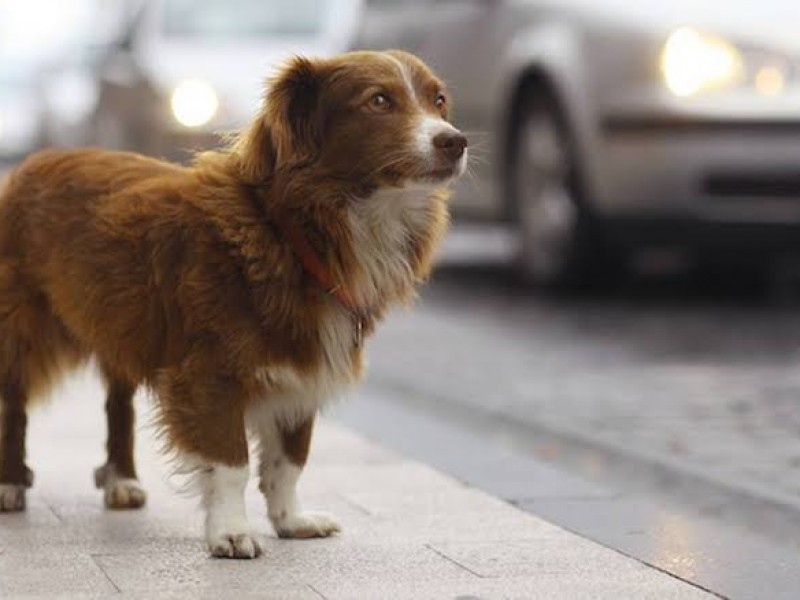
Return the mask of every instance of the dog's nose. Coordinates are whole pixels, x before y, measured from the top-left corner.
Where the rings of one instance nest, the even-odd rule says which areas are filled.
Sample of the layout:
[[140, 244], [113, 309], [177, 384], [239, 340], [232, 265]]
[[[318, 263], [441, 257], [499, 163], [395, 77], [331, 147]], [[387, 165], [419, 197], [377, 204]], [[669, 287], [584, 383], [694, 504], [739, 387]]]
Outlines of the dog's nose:
[[433, 139], [433, 145], [439, 153], [443, 154], [452, 161], [460, 159], [468, 145], [468, 140], [463, 134], [456, 132], [444, 132], [436, 135]]

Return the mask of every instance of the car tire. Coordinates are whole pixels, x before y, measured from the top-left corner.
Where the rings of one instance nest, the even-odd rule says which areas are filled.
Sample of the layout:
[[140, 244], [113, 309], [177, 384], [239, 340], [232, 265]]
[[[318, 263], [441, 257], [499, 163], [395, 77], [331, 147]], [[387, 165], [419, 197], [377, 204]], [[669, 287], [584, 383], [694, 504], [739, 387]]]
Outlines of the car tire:
[[516, 114], [514, 131], [511, 141], [511, 165], [509, 181], [515, 223], [518, 229], [518, 263], [520, 274], [527, 283], [550, 288], [603, 283], [609, 280], [612, 272], [608, 250], [600, 239], [598, 223], [589, 212], [584, 201], [577, 158], [567, 123], [556, 99], [544, 86], [530, 86], [522, 93]]

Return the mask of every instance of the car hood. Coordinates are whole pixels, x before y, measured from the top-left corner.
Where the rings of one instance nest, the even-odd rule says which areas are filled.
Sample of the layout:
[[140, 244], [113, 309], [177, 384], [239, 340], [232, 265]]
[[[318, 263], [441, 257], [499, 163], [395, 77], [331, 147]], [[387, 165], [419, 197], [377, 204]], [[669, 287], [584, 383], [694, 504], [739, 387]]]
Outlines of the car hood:
[[[627, 0], [556, 0], [545, 2], [555, 10], [573, 13], [596, 22], [605, 22], [644, 28], [659, 33], [684, 25], [694, 26], [715, 33], [727, 36], [740, 43], [753, 44], [794, 54], [800, 54], [800, 36], [796, 25], [800, 22], [800, 3], [789, 0], [741, 0], [735, 3], [722, 3], [718, 0], [663, 0], [659, 2], [631, 2]], [[521, 3], [542, 6], [542, 1], [531, 0]]]

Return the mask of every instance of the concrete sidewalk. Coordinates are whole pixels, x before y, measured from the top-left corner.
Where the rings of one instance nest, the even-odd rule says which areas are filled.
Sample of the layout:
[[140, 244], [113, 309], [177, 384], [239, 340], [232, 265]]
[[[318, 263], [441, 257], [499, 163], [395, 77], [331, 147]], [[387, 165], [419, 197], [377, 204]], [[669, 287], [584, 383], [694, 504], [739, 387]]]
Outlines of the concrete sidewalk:
[[[254, 561], [222, 561], [208, 558], [203, 547], [201, 514], [194, 499], [181, 497], [165, 479], [166, 467], [146, 426], [140, 427], [138, 452], [140, 475], [149, 493], [147, 508], [137, 512], [107, 512], [102, 507], [101, 493], [92, 487], [92, 468], [103, 461], [102, 391], [93, 376], [84, 373], [59, 390], [54, 403], [33, 415], [29, 443], [29, 463], [36, 473], [36, 485], [29, 493], [26, 514], [0, 515], [0, 598], [112, 598], [120, 595], [139, 598], [346, 598], [350, 599], [493, 598], [702, 598], [710, 595], [650, 567], [563, 530], [492, 497], [370, 443], [327, 421], [320, 423], [301, 490], [306, 506], [336, 513], [343, 526], [343, 534], [333, 539], [302, 541], [277, 540], [266, 519], [263, 503], [252, 481], [247, 497], [251, 519], [265, 541], [265, 555]], [[145, 414], [147, 401], [138, 404]]]

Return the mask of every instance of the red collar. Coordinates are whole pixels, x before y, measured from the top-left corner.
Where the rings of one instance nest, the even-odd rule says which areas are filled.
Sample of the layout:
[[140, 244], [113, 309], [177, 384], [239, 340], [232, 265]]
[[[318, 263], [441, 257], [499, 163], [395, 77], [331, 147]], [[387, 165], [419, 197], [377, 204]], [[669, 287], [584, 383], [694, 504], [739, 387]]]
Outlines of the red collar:
[[276, 218], [275, 222], [281, 235], [289, 245], [304, 269], [325, 291], [339, 302], [352, 316], [354, 327], [354, 341], [357, 348], [362, 344], [364, 327], [370, 325], [372, 314], [371, 308], [360, 305], [347, 287], [336, 280], [331, 270], [327, 267], [309, 242], [303, 231], [289, 218], [284, 216]]

